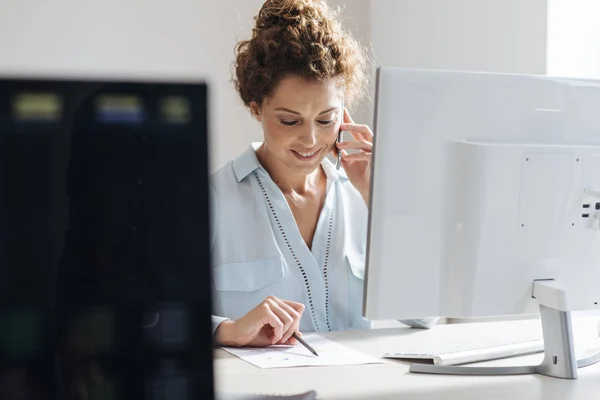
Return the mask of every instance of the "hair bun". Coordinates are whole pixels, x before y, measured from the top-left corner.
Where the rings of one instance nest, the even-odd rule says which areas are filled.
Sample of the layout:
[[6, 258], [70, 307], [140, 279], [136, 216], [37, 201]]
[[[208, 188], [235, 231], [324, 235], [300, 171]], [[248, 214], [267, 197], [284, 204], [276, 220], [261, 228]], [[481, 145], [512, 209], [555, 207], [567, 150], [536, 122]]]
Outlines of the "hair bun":
[[327, 13], [331, 11], [322, 0], [267, 0], [256, 17], [256, 29], [266, 29], [274, 27], [278, 27], [284, 29], [290, 26], [306, 25], [308, 21], [323, 20]]

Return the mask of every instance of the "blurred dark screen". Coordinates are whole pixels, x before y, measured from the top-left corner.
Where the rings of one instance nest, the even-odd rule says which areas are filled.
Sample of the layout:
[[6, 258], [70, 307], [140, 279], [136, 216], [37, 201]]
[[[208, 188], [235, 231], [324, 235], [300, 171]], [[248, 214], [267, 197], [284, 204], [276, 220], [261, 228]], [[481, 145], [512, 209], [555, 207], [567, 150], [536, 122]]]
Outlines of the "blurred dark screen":
[[0, 399], [79, 399], [102, 400], [139, 399], [211, 399], [213, 389], [210, 308], [210, 262], [207, 141], [207, 90], [204, 84], [121, 82], [63, 81], [32, 79], [0, 79]]

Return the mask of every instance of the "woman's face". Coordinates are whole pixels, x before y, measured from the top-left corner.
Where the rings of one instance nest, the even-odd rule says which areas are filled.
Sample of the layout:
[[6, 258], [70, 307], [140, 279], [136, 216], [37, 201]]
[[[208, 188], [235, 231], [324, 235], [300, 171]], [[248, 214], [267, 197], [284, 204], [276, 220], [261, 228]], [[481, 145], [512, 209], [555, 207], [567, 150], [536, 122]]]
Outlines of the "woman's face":
[[332, 80], [325, 82], [308, 81], [296, 76], [290, 76], [281, 80], [270, 97], [266, 98], [260, 106], [255, 103], [250, 104], [255, 117], [263, 124], [264, 138], [263, 152], [276, 159], [292, 170], [309, 174], [317, 168], [325, 156], [333, 149], [340, 126], [343, 113], [343, 90], [338, 81]]

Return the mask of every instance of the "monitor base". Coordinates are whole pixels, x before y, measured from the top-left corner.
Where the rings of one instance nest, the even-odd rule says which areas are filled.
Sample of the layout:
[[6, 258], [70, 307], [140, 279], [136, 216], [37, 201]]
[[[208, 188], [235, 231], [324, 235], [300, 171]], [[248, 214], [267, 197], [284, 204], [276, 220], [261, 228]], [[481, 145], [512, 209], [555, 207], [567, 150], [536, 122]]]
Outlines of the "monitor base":
[[600, 353], [578, 360], [575, 356], [571, 317], [564, 289], [558, 288], [553, 280], [534, 281], [533, 288], [533, 297], [538, 300], [540, 307], [544, 344], [545, 357], [541, 364], [528, 366], [480, 367], [458, 366], [444, 366], [413, 364], [410, 368], [410, 372], [417, 373], [457, 375], [503, 375], [540, 374], [552, 377], [568, 379], [578, 379], [578, 369], [600, 362]]

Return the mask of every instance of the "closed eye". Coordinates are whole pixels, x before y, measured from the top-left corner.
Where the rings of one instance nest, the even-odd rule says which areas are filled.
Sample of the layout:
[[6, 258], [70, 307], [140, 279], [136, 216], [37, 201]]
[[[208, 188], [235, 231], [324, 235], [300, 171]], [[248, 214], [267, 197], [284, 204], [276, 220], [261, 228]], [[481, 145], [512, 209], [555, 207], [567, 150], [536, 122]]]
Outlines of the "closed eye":
[[280, 123], [285, 126], [293, 126], [297, 124], [299, 122], [297, 121], [288, 121], [280, 120]]
[[317, 122], [322, 125], [326, 126], [331, 124], [337, 120], [333, 119], [330, 119], [332, 120], [325, 120], [327, 121], [322, 120], [318, 120]]

